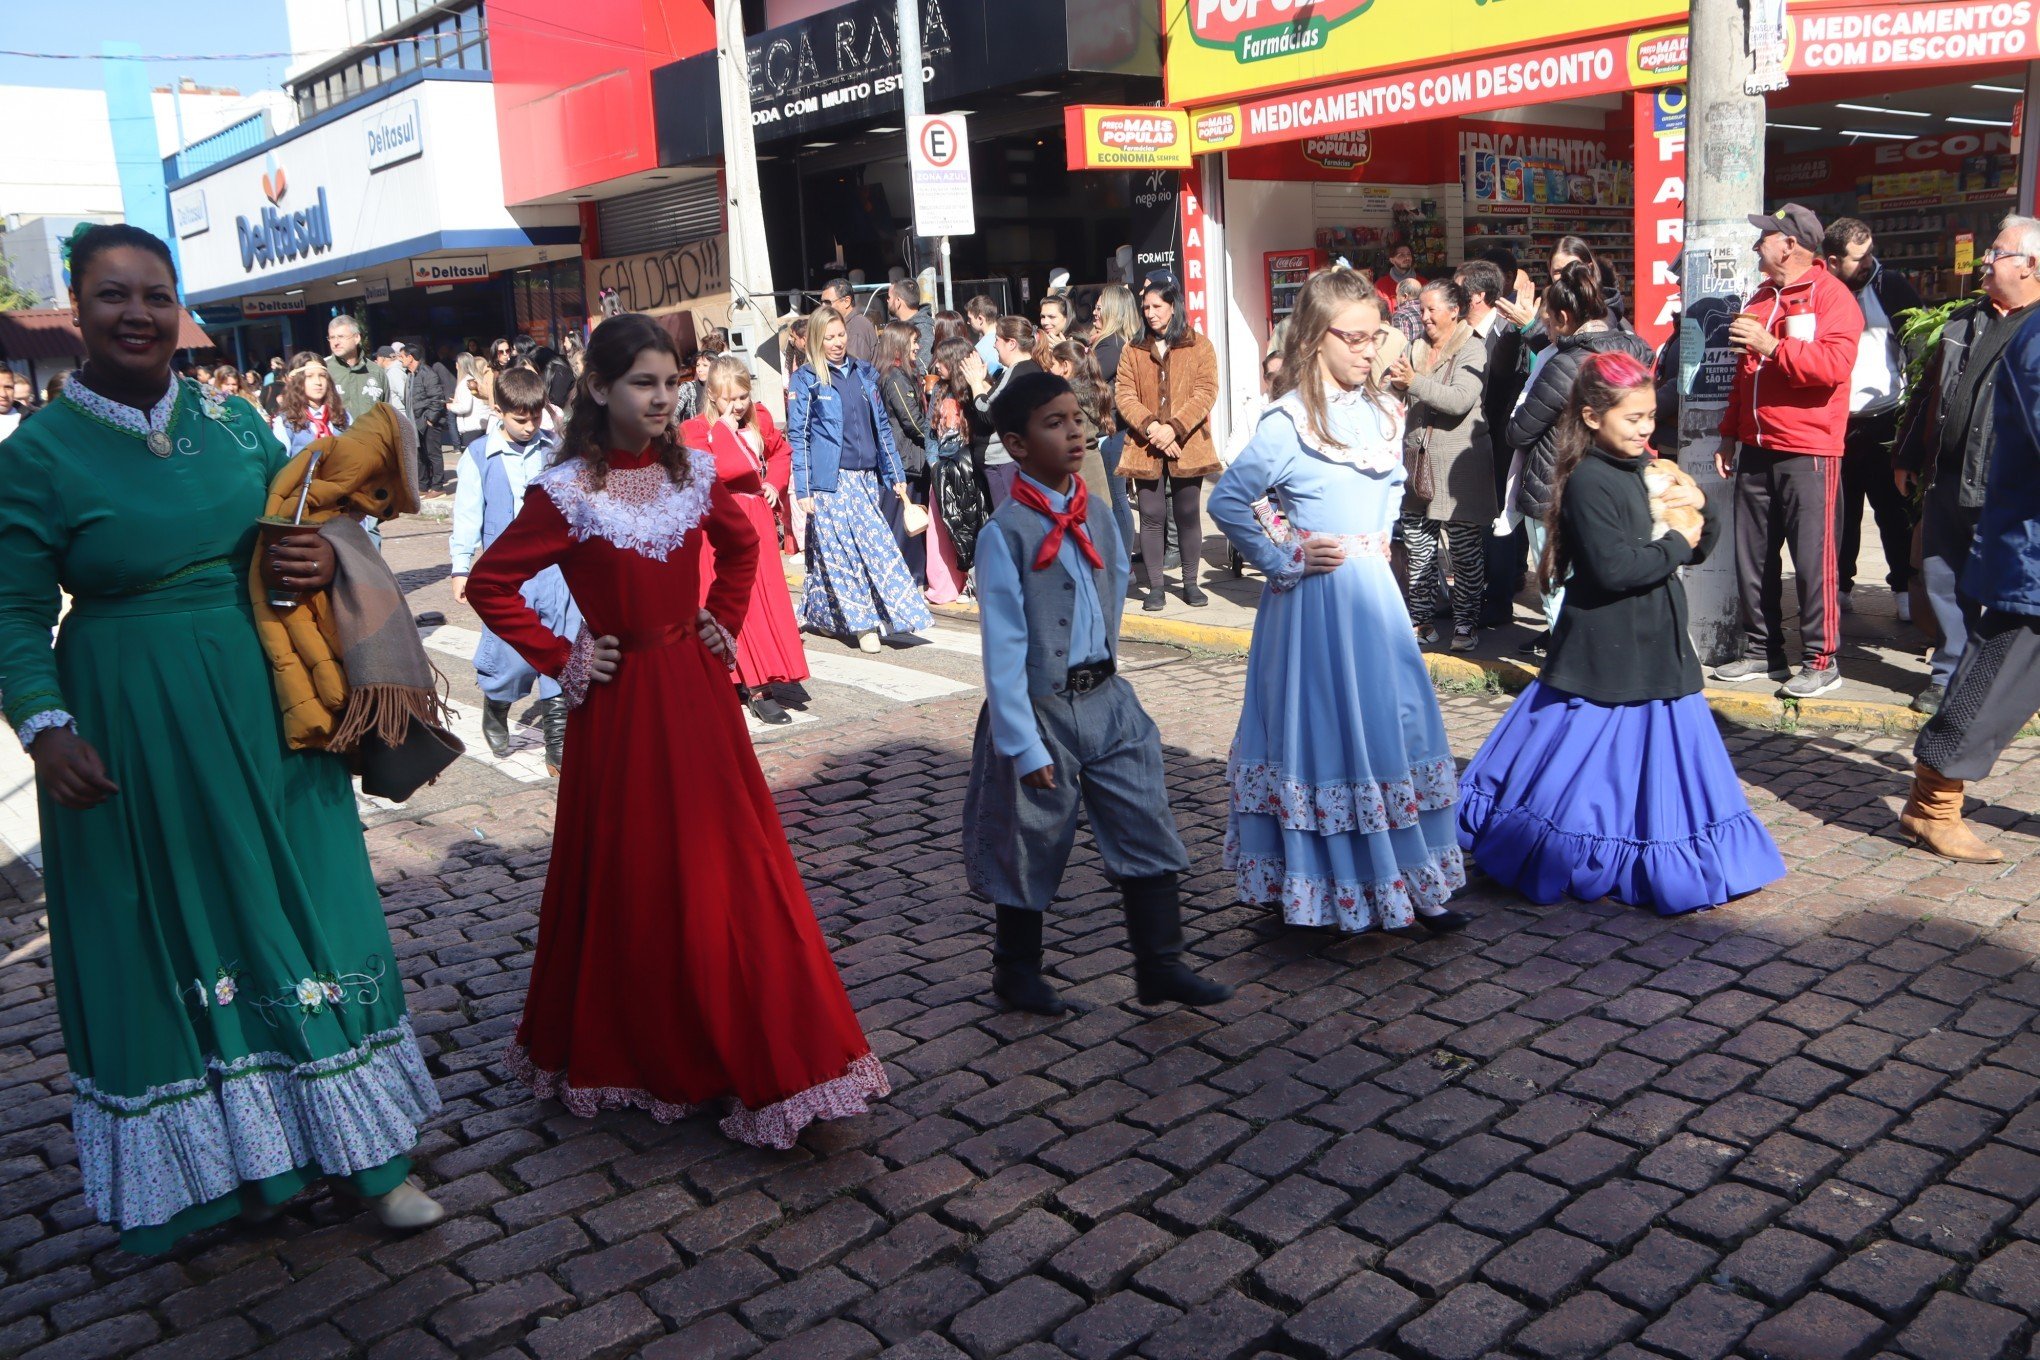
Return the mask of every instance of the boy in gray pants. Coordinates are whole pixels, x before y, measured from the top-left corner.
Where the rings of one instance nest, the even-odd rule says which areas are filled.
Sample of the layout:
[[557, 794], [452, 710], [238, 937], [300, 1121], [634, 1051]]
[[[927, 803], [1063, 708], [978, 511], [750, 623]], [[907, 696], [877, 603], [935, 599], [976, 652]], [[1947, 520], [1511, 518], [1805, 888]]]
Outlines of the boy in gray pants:
[[976, 562], [987, 698], [977, 726], [963, 814], [964, 857], [972, 889], [996, 904], [993, 992], [1015, 1010], [1061, 1015], [1066, 1006], [1042, 975], [1042, 915], [1056, 891], [1073, 845], [1081, 800], [1107, 871], [1122, 891], [1139, 1001], [1212, 1005], [1231, 997], [1232, 988], [1201, 978], [1183, 964], [1177, 877], [1189, 864], [1169, 811], [1158, 730], [1116, 668], [1117, 633], [1130, 570], [1109, 504], [1090, 501], [1079, 475], [1086, 442], [1077, 399], [1065, 380], [1039, 372], [1016, 376], [992, 405], [993, 423], [1019, 470], [1014, 490], [980, 532]]

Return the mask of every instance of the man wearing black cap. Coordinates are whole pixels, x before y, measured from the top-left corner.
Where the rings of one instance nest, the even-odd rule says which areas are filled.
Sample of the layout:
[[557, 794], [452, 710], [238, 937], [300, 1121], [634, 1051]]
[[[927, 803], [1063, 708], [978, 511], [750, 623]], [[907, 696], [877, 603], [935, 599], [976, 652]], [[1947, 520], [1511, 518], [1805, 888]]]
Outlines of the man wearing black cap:
[[[1824, 231], [1814, 212], [1790, 203], [1773, 215], [1752, 215], [1763, 282], [1730, 327], [1729, 340], [1741, 355], [1734, 374], [1718, 466], [1724, 478], [1733, 477], [1736, 499], [1736, 559], [1746, 636], [1744, 657], [1712, 672], [1717, 681], [1737, 683], [1766, 678], [1784, 682], [1782, 696], [1810, 698], [1838, 687], [1839, 612], [1837, 557], [1837, 510], [1852, 376], [1864, 317], [1849, 288], [1829, 271], [1821, 255]], [[1789, 542], [1796, 577], [1803, 665], [1795, 675], [1788, 669], [1782, 627], [1782, 553]]]

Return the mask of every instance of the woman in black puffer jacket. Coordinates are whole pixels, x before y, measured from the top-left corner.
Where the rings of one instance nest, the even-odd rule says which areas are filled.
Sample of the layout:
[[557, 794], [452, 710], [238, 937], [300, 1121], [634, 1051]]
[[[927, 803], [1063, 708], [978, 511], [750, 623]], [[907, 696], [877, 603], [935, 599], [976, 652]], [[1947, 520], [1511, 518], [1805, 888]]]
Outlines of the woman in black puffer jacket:
[[[1516, 508], [1526, 523], [1532, 562], [1541, 560], [1545, 535], [1544, 520], [1551, 502], [1556, 459], [1556, 432], [1560, 417], [1570, 399], [1581, 364], [1589, 354], [1617, 351], [1633, 356], [1648, 367], [1655, 358], [1649, 345], [1637, 336], [1611, 327], [1599, 277], [1591, 265], [1568, 264], [1547, 288], [1544, 297], [1544, 320], [1554, 338], [1507, 430], [1507, 446], [1523, 451], [1523, 466], [1518, 485]], [[1547, 626], [1554, 625], [1563, 593], [1560, 589], [1544, 597]]]

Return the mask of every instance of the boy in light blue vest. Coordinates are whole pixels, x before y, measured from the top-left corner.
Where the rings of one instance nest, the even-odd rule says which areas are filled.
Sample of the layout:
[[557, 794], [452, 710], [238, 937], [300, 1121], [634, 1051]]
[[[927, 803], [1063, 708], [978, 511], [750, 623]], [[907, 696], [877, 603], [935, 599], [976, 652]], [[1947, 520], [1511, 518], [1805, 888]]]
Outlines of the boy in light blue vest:
[[[475, 561], [516, 518], [529, 485], [550, 464], [560, 445], [558, 433], [543, 427], [547, 404], [546, 383], [536, 372], [514, 367], [497, 376], [494, 391], [496, 417], [485, 435], [472, 442], [460, 459], [450, 546], [452, 585], [456, 598], [465, 603], [467, 578]], [[509, 718], [512, 704], [536, 691], [536, 712], [544, 739], [547, 766], [556, 779], [561, 767], [568, 709], [557, 681], [536, 671], [506, 644], [485, 628], [472, 662], [484, 697], [483, 734], [492, 752], [500, 759], [510, 753]], [[578, 637], [582, 621], [558, 567], [551, 567], [531, 578], [521, 592], [550, 630], [571, 641]]]
[[1010, 1007], [1038, 1014], [1061, 1015], [1067, 1007], [1043, 976], [1043, 914], [1056, 892], [1073, 846], [1080, 806], [1087, 812], [1105, 870], [1121, 889], [1140, 1002], [1212, 1005], [1229, 998], [1232, 988], [1203, 979], [1184, 965], [1177, 877], [1189, 864], [1170, 813], [1158, 730], [1116, 668], [1117, 635], [1130, 568], [1108, 503], [1089, 501], [1079, 473], [1086, 452], [1083, 419], [1069, 383], [1035, 371], [1015, 377], [992, 405], [993, 424], [1020, 471], [1011, 495], [986, 524], [978, 541], [976, 565], [987, 701], [978, 721], [963, 814], [964, 859], [972, 889], [996, 905], [993, 992]]

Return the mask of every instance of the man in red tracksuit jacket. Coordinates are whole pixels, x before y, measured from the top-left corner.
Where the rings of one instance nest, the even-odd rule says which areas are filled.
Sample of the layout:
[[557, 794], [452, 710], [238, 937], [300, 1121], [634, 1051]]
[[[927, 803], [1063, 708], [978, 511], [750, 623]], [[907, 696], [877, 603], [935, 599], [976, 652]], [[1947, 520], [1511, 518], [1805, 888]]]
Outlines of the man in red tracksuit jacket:
[[[1783, 682], [1782, 696], [1805, 699], [1832, 690], [1842, 683], [1836, 663], [1840, 625], [1836, 552], [1841, 471], [1853, 368], [1865, 320], [1849, 287], [1830, 273], [1822, 256], [1823, 228], [1813, 211], [1790, 203], [1773, 215], [1752, 215], [1763, 282], [1730, 327], [1729, 338], [1742, 355], [1735, 371], [1718, 464], [1724, 478], [1733, 477], [1737, 502], [1735, 554], [1747, 641], [1742, 659], [1714, 669], [1714, 678], [1731, 684], [1767, 678]], [[1803, 662], [1796, 675], [1788, 670], [1782, 623], [1782, 551], [1789, 542], [1796, 577]]]

